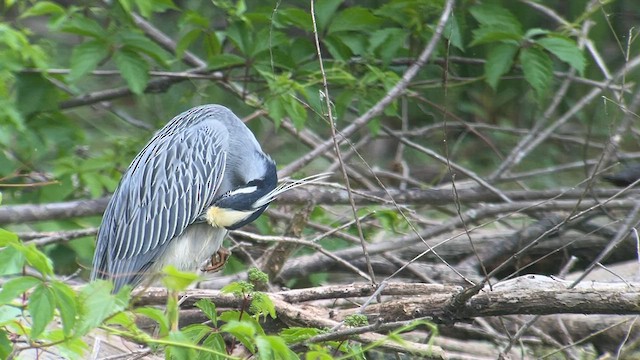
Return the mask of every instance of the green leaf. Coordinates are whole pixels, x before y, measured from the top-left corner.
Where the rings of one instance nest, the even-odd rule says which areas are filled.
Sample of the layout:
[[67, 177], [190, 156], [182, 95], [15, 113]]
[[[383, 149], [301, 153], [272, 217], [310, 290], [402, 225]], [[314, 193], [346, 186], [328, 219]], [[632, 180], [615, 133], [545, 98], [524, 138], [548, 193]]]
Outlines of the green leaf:
[[41, 280], [34, 277], [28, 276], [22, 276], [9, 280], [4, 283], [0, 292], [0, 305], [11, 303], [13, 301], [19, 296], [42, 282]]
[[160, 336], [163, 336], [169, 332], [169, 322], [165, 313], [164, 310], [156, 308], [150, 307], [141, 307], [135, 309], [135, 313], [143, 315], [156, 322], [159, 326], [159, 332]]
[[315, 3], [316, 22], [318, 29], [318, 33], [324, 33], [328, 24], [334, 17], [334, 15], [338, 8], [344, 0], [323, 0]]
[[507, 9], [505, 7], [493, 4], [481, 4], [483, 5], [474, 6], [469, 9], [470, 13], [482, 26], [480, 27], [488, 26], [501, 28], [506, 32], [522, 36], [522, 25], [514, 15]]
[[9, 359], [9, 355], [10, 355], [13, 349], [13, 343], [9, 340], [7, 332], [3, 329], [0, 329], [0, 359]]
[[135, 3], [139, 10], [142, 15], [143, 16], [148, 19], [154, 12], [163, 12], [169, 9], [177, 9], [176, 5], [170, 0], [136, 0]]
[[16, 75], [17, 109], [25, 116], [38, 112], [57, 109], [57, 90], [41, 73], [21, 73]]
[[306, 109], [294, 96], [290, 96], [287, 101], [284, 102], [285, 111], [290, 118], [294, 125], [296, 129], [300, 130], [304, 128], [304, 125], [306, 121], [307, 117]]
[[0, 228], [0, 247], [4, 247], [4, 246], [20, 244], [18, 236], [14, 233]]
[[154, 42], [141, 33], [134, 31], [123, 31], [118, 33], [118, 40], [126, 49], [133, 50], [133, 52], [140, 52], [145, 54], [164, 66], [168, 60], [169, 56], [167, 52]]
[[178, 271], [174, 266], [170, 265], [165, 267], [161, 272], [165, 275], [162, 279], [162, 284], [170, 290], [177, 291], [183, 291], [190, 285], [199, 279], [199, 277], [196, 273]]
[[176, 45], [176, 57], [181, 59], [186, 51], [189, 47], [202, 33], [202, 29], [192, 29], [184, 35], [179, 39]]
[[398, 28], [385, 28], [383, 29], [377, 30], [371, 33], [368, 39], [369, 43], [369, 52], [377, 54], [386, 66], [389, 64], [393, 58], [397, 56], [398, 52], [405, 44], [407, 36], [409, 35], [406, 30]]
[[505, 42], [509, 43], [518, 44], [522, 38], [519, 34], [513, 32], [507, 31], [503, 28], [499, 26], [496, 25], [492, 26], [485, 26], [480, 28], [473, 31], [473, 40], [469, 46], [474, 46], [482, 44], [497, 42]]
[[328, 35], [321, 39], [324, 44], [327, 48], [332, 57], [339, 61], [347, 61], [352, 55], [351, 51], [347, 45], [342, 41], [342, 37], [334, 35]]
[[[462, 37], [462, 33], [458, 22], [457, 17], [452, 15], [449, 18], [446, 24], [443, 32], [443, 36], [448, 39], [451, 44], [452, 45], [462, 51], [464, 51], [464, 46]], [[399, 45], [403, 45], [402, 43]]]
[[99, 24], [94, 20], [83, 16], [78, 14], [76, 14], [62, 24], [61, 30], [64, 32], [80, 35], [88, 36], [101, 39], [105, 38], [107, 34], [106, 30]]
[[220, 291], [223, 293], [232, 294], [236, 296], [242, 296], [250, 293], [254, 291], [254, 286], [248, 282], [242, 281], [238, 281], [229, 284], [223, 287]]
[[27, 263], [43, 275], [53, 275], [53, 264], [51, 260], [46, 255], [36, 248], [35, 244], [31, 244], [22, 247], [19, 249], [25, 257]]
[[9, 323], [13, 323], [19, 318], [23, 315], [23, 313], [21, 309], [17, 307], [9, 306], [0, 306], [0, 325], [4, 325]]
[[130, 294], [130, 288], [125, 287], [116, 295], [112, 294], [113, 285], [108, 281], [99, 280], [90, 283], [83, 287], [78, 296], [79, 319], [75, 329], [78, 336], [82, 336], [98, 326], [108, 317], [117, 312], [124, 310], [128, 305]]
[[533, 87], [539, 97], [542, 98], [544, 95], [553, 78], [552, 67], [552, 62], [549, 56], [541, 50], [534, 47], [530, 47], [521, 50], [520, 55], [520, 63], [521, 63], [526, 81]]
[[65, 336], [69, 336], [75, 326], [77, 313], [75, 292], [67, 285], [59, 281], [55, 281], [51, 283], [51, 287], [55, 296], [56, 302], [56, 307], [59, 312], [63, 327], [63, 332]]
[[[196, 358], [196, 354], [195, 349], [185, 346], [174, 345], [166, 347], [166, 359], [181, 360], [190, 360]], [[184, 333], [177, 331], [171, 331], [168, 336], [167, 339], [174, 343], [181, 344], [190, 345], [194, 345]]]
[[209, 326], [202, 324], [192, 324], [187, 326], [180, 329], [180, 331], [194, 343], [200, 343], [204, 337], [211, 333], [213, 329]]
[[320, 334], [324, 333], [318, 329], [314, 328], [296, 327], [289, 327], [281, 331], [279, 335], [289, 344], [297, 343], [305, 341], [307, 339]]
[[239, 66], [243, 66], [246, 62], [244, 58], [231, 54], [221, 54], [219, 55], [211, 56], [208, 62], [209, 66], [208, 67], [209, 70], [216, 70], [234, 67]]
[[536, 37], [540, 36], [541, 35], [545, 35], [549, 34], [549, 31], [544, 29], [536, 28], [532, 28], [527, 30], [523, 37], [524, 38], [528, 40], [532, 40]]
[[255, 292], [250, 306], [251, 312], [259, 316], [263, 315], [266, 320], [267, 315], [271, 316], [274, 320], [276, 317], [276, 313], [275, 306], [272, 301], [267, 294], [259, 292]]
[[345, 31], [369, 31], [378, 30], [382, 23], [381, 19], [374, 15], [371, 10], [363, 7], [354, 6], [345, 9], [334, 16], [327, 32], [329, 34]]
[[195, 304], [196, 308], [197, 307], [211, 320], [214, 327], [217, 327], [217, 313], [215, 304], [214, 304], [208, 299], [199, 299]]
[[283, 9], [279, 11], [275, 14], [275, 21], [282, 26], [291, 25], [298, 28], [303, 30], [309, 32], [313, 29], [311, 16], [309, 12], [301, 9], [292, 7], [292, 8]]
[[19, 274], [22, 270], [25, 265], [26, 260], [22, 252], [11, 246], [0, 249], [0, 275], [4, 275]]
[[[221, 353], [226, 353], [226, 345], [224, 340], [221, 334], [217, 333], [212, 333], [206, 338], [202, 344], [202, 346], [208, 349]], [[226, 359], [223, 357], [206, 356], [211, 354], [207, 354], [202, 351], [198, 360], [210, 359], [221, 360]]]
[[319, 351], [313, 350], [315, 351], [308, 351], [305, 355], [305, 359], [308, 360], [332, 360], [335, 358], [325, 351]]
[[254, 341], [253, 340], [256, 334], [256, 329], [253, 323], [246, 321], [242, 321], [232, 320], [224, 324], [220, 329], [220, 331], [228, 333], [238, 339], [251, 353], [255, 353], [256, 350]]
[[508, 72], [511, 68], [513, 64], [515, 56], [519, 48], [518, 46], [511, 44], [498, 44], [489, 50], [486, 61], [484, 65], [485, 79], [488, 84], [495, 90], [496, 90], [500, 77]]
[[55, 297], [51, 289], [41, 282], [29, 296], [27, 307], [32, 319], [32, 325], [30, 337], [31, 339], [35, 339], [44, 331], [46, 327], [53, 319], [55, 306]]
[[256, 337], [256, 344], [258, 351], [258, 358], [264, 360], [278, 359], [289, 360], [295, 360], [300, 358], [292, 351], [291, 351], [283, 339], [277, 336], [261, 336]]
[[546, 37], [534, 41], [562, 61], [568, 64], [579, 72], [580, 75], [583, 75], [585, 70], [586, 62], [584, 55], [575, 42], [568, 38], [552, 36], [554, 37]]
[[34, 16], [53, 15], [57, 15], [64, 14], [65, 11], [64, 8], [57, 4], [50, 1], [38, 1], [33, 6], [29, 8], [18, 17], [25, 18]]
[[122, 49], [114, 54], [116, 65], [125, 81], [127, 82], [128, 86], [134, 94], [141, 95], [145, 89], [149, 79], [148, 68], [149, 68], [148, 64], [141, 56], [134, 52], [126, 49]]
[[72, 52], [70, 64], [71, 66], [71, 70], [67, 80], [72, 82], [89, 73], [95, 69], [99, 63], [105, 59], [109, 54], [109, 44], [101, 40], [90, 40], [74, 47]]

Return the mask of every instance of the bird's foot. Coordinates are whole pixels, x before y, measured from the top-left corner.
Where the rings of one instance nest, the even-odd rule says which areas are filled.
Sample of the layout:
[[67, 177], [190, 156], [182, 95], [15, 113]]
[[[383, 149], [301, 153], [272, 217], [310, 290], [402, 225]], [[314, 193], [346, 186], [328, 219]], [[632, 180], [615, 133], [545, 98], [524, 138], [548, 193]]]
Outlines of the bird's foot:
[[209, 273], [219, 271], [225, 266], [226, 262], [231, 254], [229, 250], [223, 247], [221, 247], [218, 251], [211, 256], [209, 265], [205, 266], [201, 271]]

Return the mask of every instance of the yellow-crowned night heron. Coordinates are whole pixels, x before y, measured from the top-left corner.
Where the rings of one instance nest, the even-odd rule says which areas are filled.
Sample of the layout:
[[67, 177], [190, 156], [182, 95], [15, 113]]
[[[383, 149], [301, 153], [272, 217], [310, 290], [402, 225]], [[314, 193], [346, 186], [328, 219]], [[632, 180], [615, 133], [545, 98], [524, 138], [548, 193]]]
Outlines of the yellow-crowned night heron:
[[203, 264], [219, 250], [228, 229], [236, 229], [255, 220], [280, 193], [303, 183], [299, 182], [277, 187], [278, 180], [274, 161], [264, 153], [251, 131], [228, 109], [219, 105], [205, 105], [188, 110], [177, 116], [157, 132], [132, 162], [124, 174], [106, 209], [97, 237], [97, 246], [93, 262], [92, 279], [113, 279], [115, 292], [126, 284], [134, 286], [149, 280], [165, 266], [172, 265], [183, 271], [196, 271], [201, 269]]

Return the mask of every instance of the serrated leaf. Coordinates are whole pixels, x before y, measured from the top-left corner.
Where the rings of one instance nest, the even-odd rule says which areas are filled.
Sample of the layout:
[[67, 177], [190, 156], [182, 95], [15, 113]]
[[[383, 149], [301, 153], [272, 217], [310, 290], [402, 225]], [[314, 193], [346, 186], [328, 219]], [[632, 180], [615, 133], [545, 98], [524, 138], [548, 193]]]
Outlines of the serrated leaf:
[[202, 33], [202, 29], [192, 29], [184, 35], [179, 39], [176, 45], [176, 57], [181, 58], [189, 47]]
[[254, 293], [250, 308], [254, 314], [261, 315], [266, 319], [267, 315], [271, 316], [271, 318], [276, 319], [276, 313], [275, 306], [272, 301], [267, 294], [259, 292]]
[[331, 34], [346, 31], [371, 31], [379, 29], [382, 23], [382, 20], [373, 14], [371, 10], [363, 7], [354, 6], [345, 9], [337, 13], [333, 18], [329, 26], [327, 34]]
[[180, 331], [194, 343], [200, 343], [203, 338], [208, 335], [212, 332], [212, 327], [202, 324], [192, 324], [187, 326], [180, 329]]
[[34, 277], [28, 276], [22, 276], [9, 280], [4, 283], [0, 292], [0, 305], [11, 303], [13, 301], [19, 296], [42, 282], [41, 280]]
[[25, 18], [34, 16], [53, 15], [57, 15], [64, 14], [65, 11], [64, 8], [57, 4], [50, 1], [37, 1], [33, 6], [29, 8], [25, 11], [18, 17]]
[[483, 26], [489, 26], [502, 28], [506, 32], [514, 33], [521, 36], [522, 34], [522, 25], [514, 15], [507, 9], [505, 7], [493, 4], [481, 4], [483, 5], [474, 6], [469, 9], [471, 15]]
[[307, 115], [305, 107], [297, 100], [296, 100], [294, 96], [290, 96], [284, 104], [285, 111], [290, 118], [296, 128], [296, 129], [300, 130], [304, 128], [304, 125], [306, 121]]
[[30, 335], [31, 339], [35, 339], [44, 331], [46, 327], [53, 319], [55, 306], [55, 297], [51, 289], [43, 284], [39, 284], [29, 297], [27, 307], [31, 316], [32, 322], [31, 333]]
[[305, 31], [312, 31], [312, 20], [311, 16], [309, 12], [301, 9], [292, 7], [292, 8], [285, 9], [278, 11], [275, 15], [275, 21], [282, 26], [291, 25]]
[[104, 38], [107, 33], [105, 29], [99, 24], [94, 20], [83, 16], [76, 13], [75, 15], [63, 23], [61, 29], [64, 32], [71, 33], [79, 35], [89, 36], [97, 38]]
[[255, 340], [258, 351], [258, 358], [264, 360], [278, 359], [289, 360], [296, 360], [300, 358], [292, 351], [289, 348], [283, 339], [277, 336], [257, 336]]
[[162, 282], [164, 286], [170, 290], [179, 291], [183, 291], [190, 285], [199, 279], [199, 277], [197, 274], [189, 272], [184, 272], [177, 270], [174, 266], [170, 265], [165, 267], [162, 271], [163, 275]]
[[167, 339], [174, 343], [188, 345], [184, 346], [175, 345], [167, 346], [166, 351], [166, 358], [176, 360], [191, 360], [195, 358], [196, 354], [195, 350], [186, 346], [193, 344], [184, 334], [178, 331], [171, 331], [168, 336]]
[[350, 49], [343, 43], [342, 38], [334, 35], [329, 35], [322, 38], [322, 41], [333, 58], [339, 61], [347, 61], [352, 55]]
[[126, 287], [120, 290], [119, 294], [113, 295], [111, 292], [114, 286], [108, 281], [99, 280], [90, 283], [83, 287], [78, 296], [79, 317], [77, 321], [76, 332], [77, 336], [82, 336], [101, 324], [106, 318], [115, 313], [124, 310], [128, 304], [130, 290]]
[[315, 328], [295, 327], [289, 327], [282, 330], [279, 334], [286, 342], [290, 344], [302, 342], [307, 339], [317, 335], [321, 334], [320, 330]]
[[21, 272], [26, 260], [22, 252], [11, 246], [0, 249], [0, 275], [6, 275], [17, 274]]
[[168, 53], [157, 44], [148, 38], [144, 34], [134, 31], [123, 31], [118, 34], [118, 40], [123, 46], [129, 50], [133, 50], [133, 52], [140, 52], [150, 57], [162, 65], [166, 64], [168, 57]]
[[18, 73], [16, 77], [17, 108], [25, 117], [36, 112], [52, 110], [57, 109], [57, 90], [41, 73]]
[[332, 360], [335, 358], [325, 351], [307, 351], [305, 355], [305, 359], [308, 360]]
[[14, 233], [0, 228], [0, 247], [11, 245], [19, 244], [19, 240], [18, 236]]
[[159, 326], [159, 332], [160, 336], [163, 336], [169, 332], [169, 322], [167, 318], [166, 313], [161, 309], [150, 307], [141, 307], [135, 309], [135, 313], [143, 315], [150, 319], [155, 321]]
[[585, 70], [586, 62], [584, 55], [575, 42], [570, 39], [561, 37], [546, 37], [534, 41], [562, 61], [568, 64], [579, 72], [580, 75], [583, 75]]
[[376, 30], [368, 36], [369, 46], [368, 52], [378, 54], [385, 65], [389, 64], [392, 59], [396, 56], [400, 48], [404, 46], [406, 38], [409, 34], [405, 30], [398, 28], [386, 28], [384, 29]]
[[544, 29], [538, 28], [532, 28], [527, 30], [523, 37], [530, 40], [541, 35], [545, 35], [549, 34], [549, 31]]
[[22, 316], [23, 314], [21, 309], [17, 307], [9, 306], [0, 306], [0, 325], [4, 325], [8, 323], [12, 323], [16, 321], [16, 319]]
[[3, 359], [9, 359], [9, 355], [10, 355], [13, 349], [13, 343], [9, 340], [7, 332], [3, 329], [0, 329], [0, 358]]
[[70, 335], [75, 325], [77, 312], [75, 292], [67, 285], [58, 281], [51, 282], [51, 288], [55, 296], [56, 302], [56, 307], [59, 312], [63, 327], [63, 332], [66, 336]]
[[328, 24], [334, 17], [334, 15], [338, 8], [344, 0], [324, 0], [316, 2], [315, 8], [316, 22], [318, 29], [318, 33], [324, 33]]
[[540, 49], [533, 47], [521, 49], [519, 60], [521, 64], [526, 81], [532, 86], [540, 98], [544, 96], [545, 92], [552, 80], [553, 76], [552, 62], [549, 56]]
[[463, 38], [462, 40], [462, 33], [456, 16], [452, 15], [449, 18], [446, 24], [443, 32], [443, 36], [455, 47], [464, 52]]
[[208, 67], [209, 70], [217, 70], [222, 69], [229, 68], [245, 64], [245, 59], [236, 55], [230, 54], [221, 54], [219, 55], [211, 56], [208, 62], [209, 66]]
[[70, 63], [71, 69], [68, 80], [72, 82], [89, 73], [95, 69], [99, 63], [109, 55], [109, 47], [106, 42], [99, 40], [91, 40], [76, 46], [73, 49]]
[[217, 327], [217, 313], [215, 304], [213, 303], [208, 299], [199, 299], [195, 304], [196, 308], [197, 307], [211, 320], [214, 327]]
[[23, 246], [20, 250], [24, 255], [27, 263], [43, 275], [53, 275], [53, 264], [51, 260], [46, 255], [36, 248], [34, 244]]
[[253, 324], [247, 321], [242, 321], [232, 320], [224, 324], [219, 331], [228, 333], [233, 336], [237, 339], [252, 353], [256, 352], [255, 344], [253, 340], [256, 334], [256, 330]]
[[519, 48], [518, 46], [511, 44], [499, 44], [489, 50], [486, 61], [484, 65], [485, 79], [488, 84], [495, 90], [496, 89], [501, 76], [507, 73], [511, 68], [513, 64], [515, 56]]
[[517, 44], [521, 41], [521, 36], [517, 33], [509, 31], [497, 25], [491, 26], [484, 26], [480, 28], [473, 31], [473, 40], [469, 46], [474, 46], [482, 44], [497, 42], [505, 42], [510, 43]]
[[116, 65], [131, 91], [135, 94], [139, 95], [143, 93], [149, 80], [148, 68], [149, 69], [148, 64], [141, 56], [134, 52], [126, 49], [121, 49], [120, 51], [116, 52], [114, 57], [116, 62]]

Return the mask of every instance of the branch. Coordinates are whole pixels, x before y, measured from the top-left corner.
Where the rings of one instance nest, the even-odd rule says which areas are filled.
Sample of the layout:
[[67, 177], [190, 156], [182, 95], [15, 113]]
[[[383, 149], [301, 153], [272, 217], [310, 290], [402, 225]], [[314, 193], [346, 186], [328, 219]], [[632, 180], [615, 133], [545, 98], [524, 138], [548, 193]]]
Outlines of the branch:
[[[99, 199], [81, 200], [37, 205], [33, 204], [0, 206], [0, 225], [5, 224], [48, 220], [87, 216], [100, 215], [106, 207], [109, 197]], [[397, 204], [412, 204], [436, 206], [453, 204], [454, 198], [450, 189], [411, 189], [405, 190], [389, 189], [385, 191], [353, 191], [355, 203], [359, 205], [374, 204], [393, 204], [387, 195], [391, 195]], [[304, 189], [295, 189], [280, 195], [276, 203], [303, 205], [313, 201], [320, 205], [336, 205], [348, 203], [348, 196], [346, 190], [339, 188], [309, 191]], [[584, 191], [580, 189], [559, 189], [557, 190], [525, 191], [506, 191], [502, 193], [522, 206], [522, 202], [544, 201], [552, 198], [564, 200], [576, 200], [584, 197]], [[458, 198], [461, 203], [466, 204], [503, 202], [499, 195], [487, 191], [474, 189], [458, 189]], [[610, 198], [618, 193], [619, 189], [597, 189], [590, 195], [602, 198]], [[626, 200], [614, 203], [613, 207], [619, 206], [628, 209]]]

